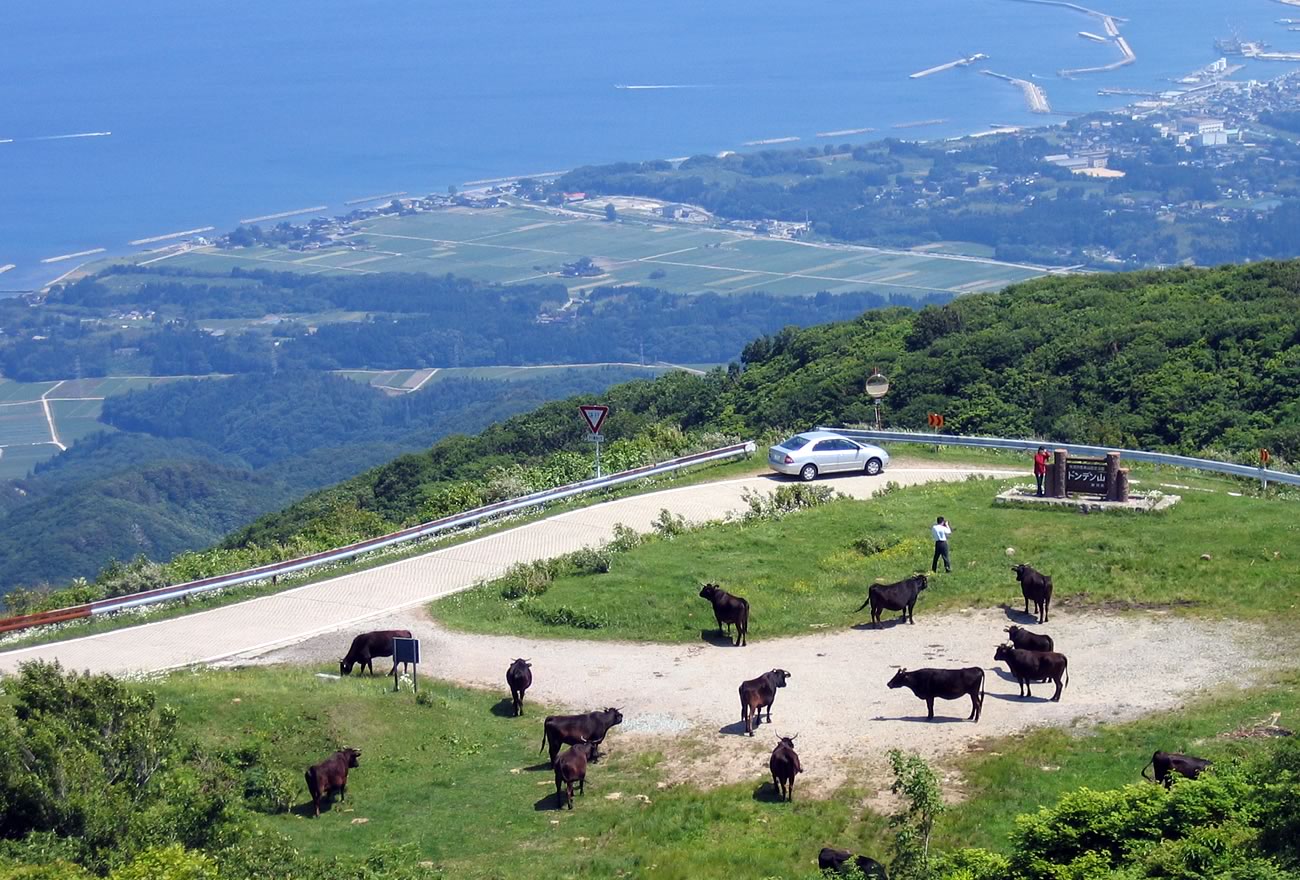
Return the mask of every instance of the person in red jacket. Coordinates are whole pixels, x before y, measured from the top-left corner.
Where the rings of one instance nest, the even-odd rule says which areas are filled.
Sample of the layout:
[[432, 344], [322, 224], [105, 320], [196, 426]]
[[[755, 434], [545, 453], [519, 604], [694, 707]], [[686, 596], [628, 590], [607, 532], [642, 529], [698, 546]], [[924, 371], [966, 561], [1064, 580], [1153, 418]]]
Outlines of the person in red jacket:
[[1045, 447], [1040, 446], [1034, 456], [1033, 472], [1036, 480], [1037, 488], [1037, 497], [1045, 497], [1044, 483], [1047, 470], [1048, 455]]

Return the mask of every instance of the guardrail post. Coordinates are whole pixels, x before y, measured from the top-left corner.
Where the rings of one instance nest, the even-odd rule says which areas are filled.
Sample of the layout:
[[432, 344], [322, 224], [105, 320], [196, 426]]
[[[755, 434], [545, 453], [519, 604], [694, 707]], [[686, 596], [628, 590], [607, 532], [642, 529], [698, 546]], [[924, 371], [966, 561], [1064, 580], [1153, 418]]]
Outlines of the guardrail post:
[[1268, 487], [1268, 472], [1266, 467], [1262, 463], [1259, 468], [1259, 476], [1261, 483], [1261, 490], [1266, 491]]

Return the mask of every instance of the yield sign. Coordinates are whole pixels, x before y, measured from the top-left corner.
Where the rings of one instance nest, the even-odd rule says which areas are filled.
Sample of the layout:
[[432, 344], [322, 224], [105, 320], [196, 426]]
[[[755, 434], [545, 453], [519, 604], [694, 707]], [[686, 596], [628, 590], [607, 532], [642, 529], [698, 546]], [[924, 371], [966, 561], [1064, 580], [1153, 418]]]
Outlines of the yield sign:
[[592, 434], [599, 434], [601, 427], [609, 412], [609, 407], [602, 405], [581, 405], [579, 408], [582, 416], [589, 428]]

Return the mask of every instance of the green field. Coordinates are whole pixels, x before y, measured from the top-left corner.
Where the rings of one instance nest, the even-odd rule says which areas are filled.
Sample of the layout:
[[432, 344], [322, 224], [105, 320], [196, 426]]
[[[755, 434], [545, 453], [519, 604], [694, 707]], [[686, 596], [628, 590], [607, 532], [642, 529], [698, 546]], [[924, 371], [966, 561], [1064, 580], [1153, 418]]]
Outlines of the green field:
[[[496, 878], [520, 876], [694, 878], [766, 877], [804, 880], [818, 877], [813, 865], [818, 848], [831, 843], [888, 858], [890, 836], [879, 805], [865, 806], [883, 780], [860, 777], [823, 797], [803, 796], [791, 804], [774, 803], [766, 796], [765, 767], [757, 760], [751, 781], [707, 788], [667, 782], [665, 752], [637, 745], [615, 728], [607, 741], [607, 757], [589, 770], [587, 792], [572, 811], [557, 811], [553, 776], [538, 749], [541, 719], [553, 709], [529, 702], [523, 718], [508, 717], [508, 700], [502, 692], [469, 690], [424, 679], [425, 705], [381, 678], [321, 679], [314, 668], [302, 666], [173, 674], [147, 686], [178, 711], [185, 735], [214, 750], [260, 747], [268, 764], [293, 780], [291, 811], [257, 818], [264, 829], [286, 835], [303, 852], [326, 857], [358, 858], [380, 846], [410, 846], [407, 862], [429, 860], [447, 877]], [[1135, 722], [1074, 729], [1043, 729], [987, 741], [944, 766], [961, 777], [961, 797], [938, 822], [934, 843], [940, 847], [982, 846], [1002, 851], [1019, 815], [1032, 812], [1082, 785], [1101, 790], [1136, 782], [1155, 742], [1222, 760], [1258, 755], [1269, 741], [1225, 738], [1225, 734], [1278, 712], [1290, 719], [1300, 707], [1295, 673], [1280, 673], [1258, 689], [1207, 696], [1176, 712], [1159, 713]], [[362, 748], [360, 766], [350, 774], [347, 798], [313, 819], [299, 770], [346, 743]]]
[[774, 521], [712, 525], [669, 540], [654, 538], [619, 554], [608, 573], [563, 573], [538, 595], [521, 600], [504, 598], [500, 581], [437, 601], [431, 612], [447, 625], [468, 631], [586, 639], [615, 639], [691, 643], [714, 624], [710, 608], [698, 597], [699, 583], [712, 579], [751, 602], [750, 639], [807, 633], [810, 627], [840, 626], [866, 619], [868, 613], [853, 614], [873, 580], [894, 581], [930, 567], [932, 548], [927, 529], [939, 510], [954, 524], [954, 575], [935, 575], [916, 613], [1019, 602], [1019, 589], [1007, 566], [1006, 547], [1055, 578], [1055, 603], [1123, 610], [1139, 596], [1143, 606], [1260, 620], [1293, 611], [1300, 561], [1290, 550], [1300, 532], [1291, 501], [1229, 497], [1230, 481], [1204, 481], [1216, 491], [1182, 491], [1183, 502], [1163, 514], [1082, 517], [1070, 509], [1043, 510], [995, 505], [992, 500], [1003, 484], [989, 479], [903, 490], [871, 501], [839, 500]]
[[[349, 248], [337, 247], [307, 253], [267, 247], [226, 250], [206, 248], [167, 258], [166, 265], [225, 273], [235, 266], [319, 273], [425, 272], [452, 273], [491, 282], [560, 281], [576, 292], [602, 285], [645, 284], [681, 293], [761, 291], [791, 295], [858, 290], [919, 295], [935, 292], [962, 293], [996, 289], [1043, 273], [1031, 269], [977, 258], [948, 258], [935, 254], [887, 251], [843, 245], [811, 244], [738, 234], [692, 225], [632, 221], [608, 223], [592, 217], [527, 208], [505, 207], [490, 209], [453, 208], [402, 217], [379, 218], [360, 224]], [[562, 278], [561, 267], [585, 255], [597, 261], [607, 274], [589, 278]]]
[[101, 377], [73, 380], [24, 383], [0, 378], [0, 479], [19, 479], [27, 475], [35, 465], [51, 458], [59, 452], [59, 447], [54, 443], [41, 399], [47, 396], [59, 441], [66, 446], [96, 431], [109, 431], [113, 429], [99, 421], [103, 398], [165, 382], [176, 381], [178, 377]]

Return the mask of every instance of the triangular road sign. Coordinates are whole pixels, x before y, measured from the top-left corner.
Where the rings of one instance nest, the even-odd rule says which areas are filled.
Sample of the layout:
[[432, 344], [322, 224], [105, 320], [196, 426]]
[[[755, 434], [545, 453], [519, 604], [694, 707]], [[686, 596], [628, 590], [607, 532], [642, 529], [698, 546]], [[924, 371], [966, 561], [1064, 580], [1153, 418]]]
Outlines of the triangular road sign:
[[599, 405], [581, 405], [579, 408], [582, 416], [589, 428], [592, 434], [599, 434], [604, 421], [608, 414], [609, 410], [609, 406]]

